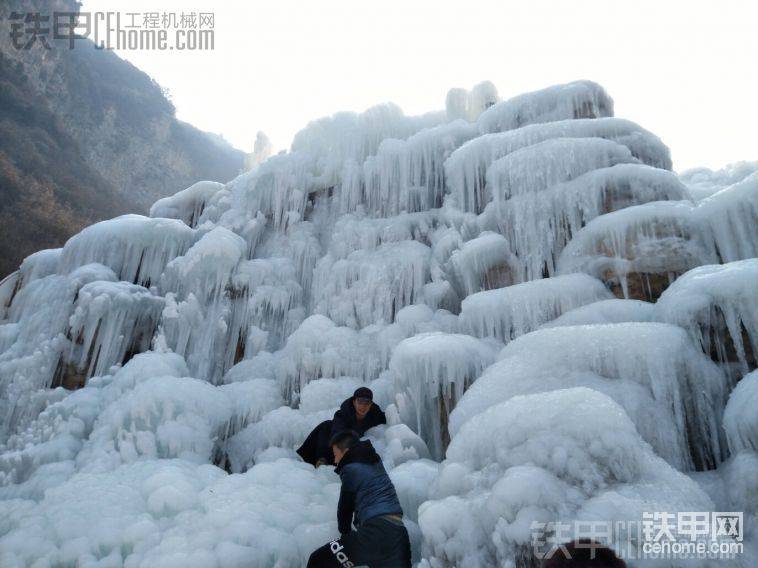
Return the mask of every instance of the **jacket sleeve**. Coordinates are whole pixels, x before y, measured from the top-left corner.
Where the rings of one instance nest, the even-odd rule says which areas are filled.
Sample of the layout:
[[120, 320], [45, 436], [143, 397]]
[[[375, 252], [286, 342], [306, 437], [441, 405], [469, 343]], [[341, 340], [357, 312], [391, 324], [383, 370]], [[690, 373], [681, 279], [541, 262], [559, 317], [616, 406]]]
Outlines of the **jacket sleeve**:
[[337, 513], [338, 527], [340, 533], [342, 536], [351, 532], [352, 522], [355, 505], [355, 492], [348, 490], [343, 485], [340, 494]]
[[386, 416], [383, 410], [382, 410], [377, 406], [378, 415], [377, 420], [377, 425], [383, 424], [387, 424]]
[[386, 416], [385, 414], [378, 405], [373, 405], [370, 412], [368, 429], [372, 428], [379, 425], [386, 424]]
[[330, 438], [336, 434], [343, 431], [351, 429], [351, 428], [342, 410], [338, 410], [333, 417]]

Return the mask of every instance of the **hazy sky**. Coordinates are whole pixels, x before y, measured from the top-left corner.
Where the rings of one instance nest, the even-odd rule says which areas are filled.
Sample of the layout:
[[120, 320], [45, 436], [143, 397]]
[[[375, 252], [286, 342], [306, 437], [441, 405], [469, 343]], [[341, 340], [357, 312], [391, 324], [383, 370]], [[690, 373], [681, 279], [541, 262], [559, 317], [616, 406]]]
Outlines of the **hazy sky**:
[[493, 81], [503, 99], [528, 91], [577, 79], [591, 79], [603, 85], [615, 101], [616, 115], [633, 120], [661, 137], [671, 149], [677, 171], [701, 165], [716, 168], [738, 160], [758, 160], [758, 4], [757, 0], [671, 1], [500, 0], [495, 2], [468, 0], [455, 2], [330, 0], [303, 1], [85, 0], [83, 10], [134, 12], [215, 12], [215, 51], [124, 51], [118, 52], [170, 90], [179, 117], [203, 129], [221, 134], [239, 148], [250, 151], [258, 129], [267, 133], [276, 148], [287, 148], [296, 132], [310, 120], [342, 110], [361, 111], [379, 102], [394, 101], [409, 115], [443, 108], [447, 89], [456, 86], [468, 88], [485, 79]]

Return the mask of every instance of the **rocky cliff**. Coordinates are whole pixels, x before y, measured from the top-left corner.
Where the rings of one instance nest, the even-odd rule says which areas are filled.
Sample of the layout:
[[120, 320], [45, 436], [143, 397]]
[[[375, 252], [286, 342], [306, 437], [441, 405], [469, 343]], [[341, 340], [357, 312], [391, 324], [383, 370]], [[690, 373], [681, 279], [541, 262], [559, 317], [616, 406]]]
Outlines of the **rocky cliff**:
[[78, 3], [72, 0], [16, 0], [0, 4], [0, 152], [0, 276], [15, 270], [22, 258], [37, 249], [60, 246], [67, 238], [87, 224], [130, 211], [144, 214], [151, 203], [200, 179], [227, 181], [241, 172], [245, 154], [176, 118], [174, 107], [154, 80], [112, 52], [96, 49], [90, 40], [78, 40], [73, 50], [50, 39], [51, 50], [36, 42], [29, 50], [15, 48], [10, 37], [11, 12], [50, 14], [54, 11], [77, 11]]

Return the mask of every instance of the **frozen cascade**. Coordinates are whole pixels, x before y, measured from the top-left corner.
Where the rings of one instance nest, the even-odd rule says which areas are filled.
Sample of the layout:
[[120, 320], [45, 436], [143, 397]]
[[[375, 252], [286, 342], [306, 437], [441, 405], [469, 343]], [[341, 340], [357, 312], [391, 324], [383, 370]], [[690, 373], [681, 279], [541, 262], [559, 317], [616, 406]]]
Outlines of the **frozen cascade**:
[[342, 259], [333, 259], [329, 254], [320, 260], [315, 270], [313, 288], [316, 294], [314, 298], [314, 311], [326, 315], [339, 325], [360, 328], [375, 323], [392, 323], [398, 310], [419, 301], [424, 285], [429, 279], [429, 259], [431, 251], [427, 245], [414, 241], [384, 244], [371, 251], [357, 250]]
[[495, 347], [469, 336], [436, 332], [420, 334], [404, 340], [394, 349], [389, 367], [394, 379], [394, 389], [400, 401], [407, 401], [406, 405], [401, 406], [401, 415], [406, 423], [414, 425], [418, 433], [427, 444], [434, 457], [439, 460], [443, 455], [449, 441], [447, 426], [448, 416], [468, 388], [487, 366], [495, 360]]
[[672, 172], [640, 164], [623, 164], [594, 169], [564, 183], [557, 184], [543, 191], [522, 193], [498, 204], [498, 224], [500, 232], [506, 235], [514, 251], [519, 256], [522, 281], [555, 274], [557, 259], [565, 246], [581, 228], [598, 216], [631, 206], [656, 201], [681, 201], [691, 199], [687, 189]]
[[424, 211], [441, 206], [445, 188], [444, 161], [454, 150], [468, 140], [476, 136], [476, 126], [461, 120], [423, 130], [405, 140], [385, 139], [380, 145], [376, 154], [370, 157], [363, 163], [361, 176], [344, 176], [340, 191], [341, 211], [353, 211], [361, 204], [365, 204], [366, 211], [383, 216], [409, 212]]
[[654, 307], [657, 320], [678, 325], [688, 331], [696, 345], [700, 345], [705, 353], [720, 363], [735, 367], [732, 372], [739, 378], [758, 366], [758, 307], [752, 294], [758, 285], [758, 258], [719, 265], [708, 265], [695, 268], [678, 278], [663, 294]]
[[265, 258], [278, 257], [290, 259], [295, 270], [295, 278], [307, 295], [312, 286], [313, 272], [317, 262], [324, 254], [323, 247], [315, 225], [310, 222], [301, 222], [292, 227], [285, 233], [266, 231], [262, 234], [254, 255], [256, 258]]
[[485, 371], [467, 392], [450, 417], [450, 432], [453, 438], [464, 423], [494, 404], [517, 395], [576, 386], [587, 386], [611, 396], [628, 411], [643, 438], [678, 469], [707, 468], [722, 461], [725, 451], [721, 429], [721, 414], [728, 391], [727, 379], [718, 367], [697, 349], [683, 330], [673, 325], [654, 323], [623, 323], [610, 325], [594, 325], [545, 329], [524, 335], [507, 345], [499, 355], [497, 363]]
[[754, 371], [742, 379], [731, 394], [724, 413], [724, 425], [730, 450], [734, 455], [743, 450], [758, 452], [758, 414], [755, 410], [758, 403], [758, 371]]
[[[712, 510], [713, 503], [697, 484], [662, 461], [641, 438], [622, 407], [601, 393], [585, 388], [573, 388], [513, 398], [491, 407], [473, 418], [454, 435], [428, 501], [419, 507], [419, 523], [423, 536], [423, 567], [456, 566], [479, 567], [512, 565], [519, 552], [531, 545], [531, 522], [586, 520], [641, 521], [643, 511]], [[625, 542], [625, 534], [613, 534], [609, 544], [619, 546]]]
[[606, 324], [633, 322], [646, 322], [655, 321], [655, 304], [638, 300], [611, 299], [594, 302], [568, 311], [557, 318], [542, 325], [542, 328], [583, 325]]
[[[271, 359], [266, 367], [271, 376], [282, 382], [287, 401], [297, 401], [300, 392], [310, 381], [324, 377], [355, 377], [365, 382], [377, 379], [383, 370], [388, 367], [393, 348], [405, 338], [421, 333], [439, 331], [451, 333], [458, 327], [457, 318], [445, 310], [435, 310], [423, 305], [405, 307], [396, 313], [396, 323], [370, 325], [359, 330], [337, 325], [324, 315], [313, 315], [307, 318], [296, 331], [291, 334], [283, 348], [274, 354], [261, 354], [257, 360]], [[255, 364], [257, 358], [253, 358], [250, 364]]]
[[598, 279], [582, 274], [574, 274], [534, 281], [469, 295], [463, 302], [460, 316], [461, 328], [478, 337], [493, 337], [505, 343], [534, 330], [543, 324], [555, 319], [564, 313], [584, 305], [612, 298], [612, 295]]
[[217, 227], [204, 235], [184, 255], [173, 260], [168, 264], [161, 278], [161, 288], [166, 294], [166, 305], [163, 311], [160, 327], [165, 344], [176, 352], [186, 357], [190, 370], [193, 375], [218, 381], [223, 374], [227, 346], [231, 303], [228, 289], [233, 272], [244, 257], [247, 245], [241, 237], [223, 227]]
[[419, 116], [405, 116], [397, 105], [389, 103], [372, 107], [362, 113], [343, 112], [313, 121], [295, 135], [292, 145], [292, 152], [310, 155], [316, 162], [316, 170], [323, 181], [325, 187], [336, 185], [342, 165], [350, 162], [361, 164], [366, 158], [375, 154], [383, 140], [393, 138], [403, 140], [424, 129], [432, 128], [445, 122], [445, 112], [434, 112]]
[[489, 231], [484, 231], [477, 237], [462, 244], [458, 250], [454, 250], [442, 268], [449, 282], [460, 298], [464, 298], [477, 292], [509, 286], [517, 282], [514, 267], [517, 261], [515, 256], [510, 253], [510, 248], [507, 241], [502, 235]]
[[555, 138], [522, 148], [494, 161], [487, 169], [485, 190], [488, 198], [493, 199], [499, 206], [508, 199], [530, 193], [542, 191], [559, 183], [566, 182], [593, 170], [636, 161], [627, 147], [610, 140], [599, 138]]
[[449, 192], [462, 210], [477, 213], [481, 212], [486, 204], [485, 191], [486, 171], [494, 161], [520, 149], [555, 138], [604, 138], [626, 146], [634, 157], [644, 164], [670, 170], [672, 165], [669, 150], [657, 137], [632, 122], [617, 118], [567, 120], [532, 125], [506, 132], [480, 136], [464, 144], [445, 161], [445, 169]]
[[[189, 374], [182, 358], [175, 354], [158, 354], [150, 352], [137, 355], [115, 374], [92, 378], [84, 387], [64, 397], [50, 400], [48, 406], [31, 421], [28, 427], [9, 437], [4, 445], [0, 446], [3, 451], [0, 461], [0, 486], [5, 486], [1, 491], [8, 493], [14, 491], [13, 483], [19, 483], [33, 477], [38, 469], [60, 469], [62, 474], [70, 475], [73, 471], [73, 463], [61, 468], [56, 462], [68, 462], [74, 459], [91, 432], [96, 419], [109, 404], [115, 402], [153, 374], [166, 377], [181, 377]], [[40, 489], [39, 482], [26, 489], [35, 492]], [[18, 496], [24, 494], [24, 487], [19, 487], [16, 492]]]
[[[753, 390], [754, 362], [752, 263], [757, 255], [755, 180], [750, 164], [711, 174], [697, 204], [672, 172], [669, 151], [657, 137], [629, 121], [612, 117], [612, 99], [595, 83], [578, 81], [499, 102], [494, 84], [449, 91], [444, 110], [408, 117], [392, 103], [315, 120], [297, 134], [290, 150], [271, 157], [225, 185], [202, 181], [153, 205], [150, 217], [130, 215], [89, 226], [59, 249], [36, 252], [0, 284], [0, 566], [254, 566], [301, 567], [313, 549], [335, 537], [339, 480], [331, 470], [302, 464], [294, 449], [360, 385], [370, 386], [389, 423], [367, 432], [398, 490], [417, 567], [498, 566], [533, 568], [528, 545], [533, 521], [639, 520], [643, 511], [744, 511], [749, 523], [758, 518]], [[746, 529], [744, 567], [758, 555], [758, 530]]]
[[432, 233], [445, 221], [436, 211], [425, 211], [416, 213], [402, 214], [387, 218], [371, 218], [357, 214], [349, 214], [341, 216], [334, 225], [331, 236], [328, 251], [334, 259], [341, 259], [358, 250], [373, 250], [381, 245], [413, 240], [423, 243], [428, 243], [432, 237]]
[[557, 274], [584, 272], [600, 279], [612, 288], [617, 297], [654, 301], [676, 277], [697, 266], [716, 262], [716, 255], [693, 216], [693, 207], [690, 202], [663, 201], [630, 207], [595, 218], [576, 234], [564, 249], [558, 260]]
[[116, 273], [118, 279], [148, 287], [157, 283], [166, 265], [173, 259], [185, 253], [195, 241], [195, 231], [179, 220], [158, 218], [154, 219], [136, 215], [125, 215], [120, 217], [95, 224], [86, 228], [68, 240], [63, 249], [58, 270], [59, 274], [67, 274], [78, 267], [90, 263], [99, 263], [109, 267]]
[[722, 262], [727, 262], [758, 257], [758, 171], [743, 180], [716, 193], [701, 202], [695, 210], [695, 215], [699, 223], [710, 228], [712, 232], [714, 244]]
[[458, 119], [464, 119], [472, 122], [477, 120], [484, 111], [499, 101], [498, 93], [497, 89], [493, 83], [489, 81], [484, 81], [474, 86], [470, 91], [463, 88], [451, 88], [446, 95], [445, 105], [447, 118], [451, 121]]
[[273, 350], [280, 348], [286, 339], [297, 327], [303, 319], [303, 310], [304, 292], [298, 280], [297, 270], [291, 259], [286, 257], [255, 259], [241, 262], [232, 277], [230, 288], [232, 306], [227, 335], [224, 370], [229, 368], [243, 358], [250, 358], [262, 349]]
[[541, 90], [522, 94], [507, 100], [492, 105], [479, 116], [477, 123], [481, 134], [502, 132], [522, 127], [529, 124], [550, 122], [567, 119], [613, 117], [613, 101], [601, 86], [591, 81], [577, 81], [568, 84], [552, 86]]
[[105, 266], [93, 263], [75, 269], [67, 276], [53, 274], [32, 280], [18, 290], [9, 306], [7, 321], [2, 325], [4, 350], [0, 354], [0, 443], [7, 436], [23, 426], [45, 407], [49, 396], [47, 389], [53, 385], [57, 378], [60, 384], [67, 382], [59, 374], [61, 357], [72, 346], [66, 336], [70, 317], [74, 310], [74, 302], [80, 289], [89, 282], [115, 280], [114, 272]]
[[201, 181], [171, 196], [158, 200], [150, 209], [150, 217], [179, 219], [192, 228], [196, 228], [199, 220], [207, 204], [214, 195], [224, 188], [224, 184], [211, 181]]
[[687, 170], [679, 174], [680, 179], [689, 189], [699, 202], [702, 200], [725, 188], [740, 182], [758, 170], [758, 161], [742, 161], [740, 162], [732, 163], [719, 170], [714, 171], [703, 167]]
[[6, 277], [0, 284], [0, 310], [7, 310], [12, 303], [16, 293], [23, 287], [31, 282], [57, 273], [61, 255], [62, 248], [54, 249], [41, 250], [26, 257], [17, 271]]
[[132, 354], [147, 351], [164, 304], [163, 298], [154, 295], [142, 286], [123, 282], [96, 281], [85, 285], [79, 290], [74, 312], [70, 319], [70, 335], [73, 341], [71, 353], [66, 357], [85, 373], [84, 378], [103, 374], [113, 365], [122, 363], [125, 358], [130, 359]]

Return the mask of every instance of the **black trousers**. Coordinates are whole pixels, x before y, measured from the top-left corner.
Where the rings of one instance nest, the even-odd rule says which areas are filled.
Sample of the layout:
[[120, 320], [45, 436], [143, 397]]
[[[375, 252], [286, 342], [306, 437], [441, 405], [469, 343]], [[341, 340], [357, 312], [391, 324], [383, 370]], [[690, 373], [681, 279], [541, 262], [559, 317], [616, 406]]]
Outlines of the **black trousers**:
[[364, 566], [371, 568], [411, 568], [411, 552], [409, 536], [402, 522], [380, 516], [368, 520], [357, 529], [344, 536], [321, 547], [312, 553], [306, 568], [350, 568]]

